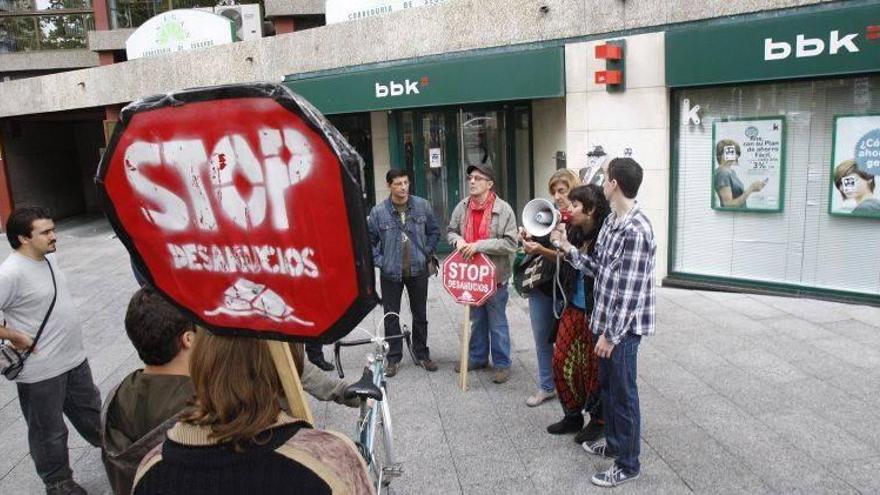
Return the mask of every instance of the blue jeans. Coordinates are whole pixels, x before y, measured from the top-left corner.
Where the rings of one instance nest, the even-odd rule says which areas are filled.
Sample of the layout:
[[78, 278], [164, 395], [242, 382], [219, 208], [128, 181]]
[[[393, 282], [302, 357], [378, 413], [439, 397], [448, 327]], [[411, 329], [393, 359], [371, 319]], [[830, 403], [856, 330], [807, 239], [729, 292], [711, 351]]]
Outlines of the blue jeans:
[[538, 372], [538, 382], [540, 389], [547, 393], [555, 390], [552, 363], [554, 345], [548, 341], [556, 325], [556, 321], [553, 311], [553, 298], [538, 289], [530, 293], [528, 297], [529, 311], [537, 358]]
[[477, 307], [472, 307], [470, 312], [471, 332], [469, 347], [469, 354], [470, 364], [479, 365], [488, 363], [491, 345], [491, 354], [493, 366], [497, 368], [509, 368], [511, 364], [509, 328], [506, 312], [506, 307], [508, 300], [508, 285], [505, 284], [497, 288], [496, 292], [484, 305]]
[[640, 469], [639, 457], [640, 453], [640, 411], [637, 384], [637, 355], [641, 336], [627, 333], [618, 345], [614, 347], [609, 359], [599, 359], [599, 382], [604, 412], [606, 440], [608, 451], [616, 456], [616, 465], [628, 474], [638, 473]]

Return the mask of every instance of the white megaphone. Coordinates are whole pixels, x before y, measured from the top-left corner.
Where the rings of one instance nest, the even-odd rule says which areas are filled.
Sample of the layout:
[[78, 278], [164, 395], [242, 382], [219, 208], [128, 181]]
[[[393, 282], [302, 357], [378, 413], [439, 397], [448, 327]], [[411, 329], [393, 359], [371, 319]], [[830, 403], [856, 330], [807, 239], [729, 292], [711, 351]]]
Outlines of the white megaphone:
[[548, 236], [555, 228], [562, 218], [561, 213], [550, 200], [541, 198], [537, 198], [528, 202], [525, 206], [522, 213], [522, 224], [528, 234], [534, 238]]

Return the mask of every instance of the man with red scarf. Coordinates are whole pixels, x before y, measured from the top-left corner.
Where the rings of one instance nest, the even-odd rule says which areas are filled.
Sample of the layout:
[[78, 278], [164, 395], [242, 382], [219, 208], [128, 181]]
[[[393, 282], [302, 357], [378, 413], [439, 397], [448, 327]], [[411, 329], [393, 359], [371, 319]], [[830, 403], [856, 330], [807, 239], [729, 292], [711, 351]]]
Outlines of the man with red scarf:
[[485, 253], [496, 266], [496, 292], [484, 305], [472, 308], [470, 313], [471, 329], [468, 370], [486, 369], [489, 364], [490, 349], [494, 373], [493, 382], [504, 383], [509, 379], [511, 362], [509, 328], [506, 312], [508, 297], [508, 282], [511, 272], [511, 258], [517, 247], [517, 229], [515, 213], [509, 204], [496, 196], [492, 189], [494, 182], [494, 170], [488, 164], [470, 165], [466, 171], [470, 196], [460, 202], [453, 211], [448, 229], [448, 240], [467, 260], [477, 253]]

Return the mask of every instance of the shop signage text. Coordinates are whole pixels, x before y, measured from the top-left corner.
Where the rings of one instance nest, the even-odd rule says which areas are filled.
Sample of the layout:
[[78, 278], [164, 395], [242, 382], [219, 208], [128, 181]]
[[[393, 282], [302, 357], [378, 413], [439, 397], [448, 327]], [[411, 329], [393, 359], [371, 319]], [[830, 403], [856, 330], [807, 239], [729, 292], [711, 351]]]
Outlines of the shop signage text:
[[[823, 39], [819, 38], [808, 38], [802, 34], [798, 34], [795, 43], [795, 57], [799, 58], [820, 56], [824, 53], [826, 45]], [[858, 34], [852, 33], [840, 37], [839, 31], [835, 30], [830, 33], [828, 44], [828, 51], [829, 55], [836, 55], [842, 48], [851, 53], [860, 52], [854, 41]], [[764, 60], [768, 61], [773, 60], [780, 60], [788, 58], [791, 54], [792, 50], [792, 44], [784, 41], [775, 41], [771, 38], [765, 38]]]
[[388, 67], [382, 67], [313, 76], [291, 76], [284, 82], [288, 87], [305, 98], [325, 114], [347, 113], [495, 101], [558, 97], [565, 95], [563, 52], [561, 46], [541, 49], [479, 54], [419, 63], [406, 63]]
[[409, 79], [405, 79], [402, 83], [391, 80], [387, 84], [375, 83], [375, 92], [376, 98], [384, 98], [390, 96], [397, 96], [415, 94], [420, 94], [418, 86], [420, 81], [412, 81]]
[[830, 8], [814, 8], [807, 11], [784, 12], [774, 15], [722, 21], [716, 20], [666, 31], [666, 82], [671, 87], [730, 84], [743, 82], [872, 73], [880, 71], [880, 4], [841, 6]]

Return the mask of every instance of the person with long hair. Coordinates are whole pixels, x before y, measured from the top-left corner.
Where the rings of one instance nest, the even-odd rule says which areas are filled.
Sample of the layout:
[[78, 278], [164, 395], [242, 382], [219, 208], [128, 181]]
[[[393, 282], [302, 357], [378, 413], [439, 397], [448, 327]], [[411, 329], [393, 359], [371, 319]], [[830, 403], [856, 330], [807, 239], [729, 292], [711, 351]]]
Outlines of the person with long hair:
[[[553, 353], [553, 344], [552, 337], [556, 327], [554, 300], [554, 292], [556, 290], [555, 277], [528, 292], [529, 315], [535, 344], [538, 369], [538, 390], [526, 399], [526, 404], [532, 408], [556, 397], [552, 363]], [[568, 195], [571, 190], [580, 185], [578, 174], [568, 168], [555, 171], [548, 182], [548, 189], [558, 210], [567, 210], [570, 206]], [[555, 272], [558, 251], [549, 246], [549, 236], [544, 246], [538, 239], [533, 239], [522, 229], [521, 240], [526, 255], [538, 255], [544, 257], [544, 265]], [[557, 300], [562, 301], [561, 296]]]
[[[560, 421], [547, 427], [549, 433], [558, 434], [578, 432], [574, 440], [578, 443], [596, 440], [602, 436], [604, 428], [598, 382], [598, 358], [592, 351], [595, 344], [593, 333], [590, 328], [590, 315], [593, 305], [593, 279], [578, 270], [570, 270], [571, 274], [567, 279], [568, 305], [563, 311], [559, 321], [552, 361], [554, 378], [564, 416]], [[575, 188], [569, 193], [570, 213], [569, 239], [583, 253], [591, 253], [604, 221], [611, 210], [600, 186], [589, 185]], [[582, 429], [584, 423], [583, 410], [590, 414], [590, 423]]]
[[165, 442], [150, 452], [142, 462], [135, 477], [133, 491], [134, 495], [165, 494], [250, 494], [254, 493], [295, 494], [374, 493], [364, 462], [351, 441], [340, 434], [314, 429], [307, 422], [290, 416], [281, 409], [283, 390], [266, 341], [253, 338], [217, 336], [203, 330], [196, 335], [190, 362], [190, 373], [196, 395], [190, 408], [182, 413], [180, 421], [168, 431]]

